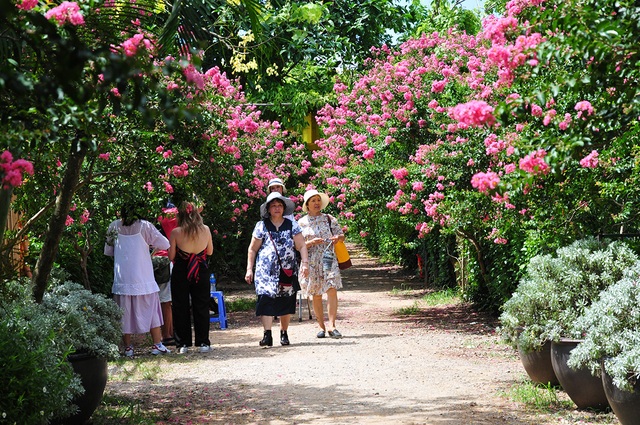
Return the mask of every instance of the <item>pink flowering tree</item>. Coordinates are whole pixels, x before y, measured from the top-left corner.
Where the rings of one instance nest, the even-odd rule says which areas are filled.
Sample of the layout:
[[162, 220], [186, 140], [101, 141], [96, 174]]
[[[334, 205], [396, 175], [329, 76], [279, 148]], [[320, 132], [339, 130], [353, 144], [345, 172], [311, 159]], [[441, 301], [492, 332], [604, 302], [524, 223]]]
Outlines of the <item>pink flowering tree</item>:
[[[27, 238], [30, 243], [28, 262], [33, 266], [37, 300], [44, 294], [54, 261], [59, 261], [67, 272], [100, 290], [109, 292], [111, 272], [102, 250], [107, 223], [115, 218], [124, 201], [135, 197], [148, 205], [148, 218], [153, 221], [169, 198], [175, 202], [196, 197], [206, 204], [204, 214], [220, 240], [241, 241], [258, 218], [257, 207], [264, 198], [264, 183], [273, 175], [304, 179], [308, 168], [305, 151], [278, 123], [261, 120], [259, 111], [247, 103], [240, 87], [215, 68], [202, 72], [197, 55], [181, 59], [169, 57], [158, 58], [155, 37], [143, 29], [135, 19], [124, 23], [120, 31], [113, 31], [113, 19], [104, 19], [105, 4], [101, 10], [79, 2], [48, 6], [26, 1], [16, 3], [2, 0], [2, 9], [9, 12], [0, 19], [8, 31], [4, 33], [38, 47], [38, 51], [26, 49], [21, 61], [2, 62], [6, 82], [1, 91], [4, 140], [5, 153], [2, 157], [2, 173], [14, 195], [13, 209], [22, 213], [22, 227], [8, 235], [7, 240], [14, 244]], [[1, 206], [8, 211], [9, 196]], [[239, 256], [230, 248], [228, 256]], [[22, 172], [22, 179], [16, 178], [16, 171]]]
[[[348, 85], [337, 83], [338, 104], [327, 106], [317, 114], [325, 136], [319, 143], [321, 150], [313, 154], [319, 164], [318, 183], [341, 198], [342, 214], [351, 215], [351, 224], [361, 235], [378, 235], [365, 243], [379, 252], [406, 259], [421, 250], [440, 244], [439, 251], [470, 259], [467, 270], [458, 270], [458, 276], [467, 276], [470, 281], [461, 281], [476, 301], [495, 310], [510, 293], [518, 279], [519, 267], [531, 256], [589, 234], [630, 226], [636, 189], [627, 189], [626, 179], [636, 182], [634, 162], [638, 122], [636, 72], [624, 64], [638, 53], [632, 38], [637, 35], [631, 8], [618, 7], [616, 3], [528, 0], [508, 1], [504, 15], [485, 18], [482, 32], [472, 37], [453, 30], [445, 34], [435, 33], [405, 42], [396, 52], [383, 47], [374, 51], [367, 73]], [[456, 239], [441, 241], [442, 234]], [[557, 21], [566, 26], [553, 27]]]

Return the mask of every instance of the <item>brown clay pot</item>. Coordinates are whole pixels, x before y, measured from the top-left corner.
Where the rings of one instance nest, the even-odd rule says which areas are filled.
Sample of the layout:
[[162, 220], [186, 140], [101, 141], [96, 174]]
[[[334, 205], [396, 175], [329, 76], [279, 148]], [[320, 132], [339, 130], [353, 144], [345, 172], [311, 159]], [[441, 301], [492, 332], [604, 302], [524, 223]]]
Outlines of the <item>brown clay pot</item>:
[[557, 342], [552, 342], [551, 347], [551, 358], [554, 371], [563, 389], [579, 409], [589, 409], [599, 411], [605, 411], [609, 409], [609, 406], [600, 377], [593, 376], [588, 368], [581, 368], [577, 370], [571, 369], [567, 364], [571, 351], [582, 341], [570, 339], [562, 339]]
[[551, 341], [547, 341], [541, 348], [540, 350], [530, 351], [527, 352], [519, 348], [519, 355], [524, 368], [528, 375], [531, 381], [545, 385], [550, 385], [554, 386], [559, 384], [558, 380], [553, 369], [551, 361]]
[[632, 392], [623, 390], [614, 385], [610, 376], [602, 369], [602, 382], [607, 399], [611, 408], [619, 421], [621, 425], [640, 425], [640, 381], [636, 381]]

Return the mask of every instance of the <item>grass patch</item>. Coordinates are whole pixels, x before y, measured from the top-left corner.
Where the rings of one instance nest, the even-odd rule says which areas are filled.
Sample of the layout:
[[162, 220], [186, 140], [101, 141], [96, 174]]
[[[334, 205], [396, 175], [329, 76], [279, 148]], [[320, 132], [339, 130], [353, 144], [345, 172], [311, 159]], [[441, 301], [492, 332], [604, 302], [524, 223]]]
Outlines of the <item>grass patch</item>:
[[229, 301], [225, 300], [225, 304], [227, 312], [231, 312], [250, 311], [254, 310], [256, 305], [256, 301], [255, 297], [241, 297]]
[[157, 380], [161, 370], [160, 365], [156, 362], [150, 362], [149, 359], [141, 358], [136, 358], [132, 359], [119, 359], [114, 362], [116, 368], [114, 372], [109, 375], [109, 379], [111, 379], [126, 382], [144, 380], [153, 381]]
[[399, 308], [395, 312], [396, 315], [406, 316], [419, 314], [421, 311], [420, 305], [418, 301], [416, 301], [411, 306]]
[[422, 301], [428, 306], [430, 306], [456, 304], [461, 301], [457, 290], [455, 289], [448, 288], [432, 292], [427, 294], [422, 297]]
[[549, 384], [545, 385], [531, 382], [532, 381], [524, 381], [512, 387], [506, 392], [506, 396], [514, 401], [522, 403], [528, 407], [538, 411], [550, 413], [563, 409], [573, 409], [575, 405], [569, 400], [564, 400], [558, 396], [560, 389]]
[[121, 423], [145, 425], [151, 425], [156, 424], [159, 418], [154, 414], [146, 410], [140, 401], [126, 397], [114, 396], [105, 393], [101, 403], [91, 417], [91, 423], [94, 425], [111, 425], [115, 423]]
[[412, 289], [411, 285], [410, 285], [406, 283], [402, 283], [399, 289], [395, 287], [391, 289], [390, 294], [395, 296], [408, 295], [411, 293]]

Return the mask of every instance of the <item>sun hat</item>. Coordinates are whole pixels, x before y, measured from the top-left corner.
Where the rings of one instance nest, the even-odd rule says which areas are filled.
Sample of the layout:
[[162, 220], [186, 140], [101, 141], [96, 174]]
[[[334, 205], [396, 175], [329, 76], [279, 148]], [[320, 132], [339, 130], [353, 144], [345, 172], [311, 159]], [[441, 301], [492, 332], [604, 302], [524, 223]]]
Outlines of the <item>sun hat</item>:
[[286, 193], [286, 188], [281, 178], [274, 178], [270, 180], [268, 184], [267, 190], [270, 190], [272, 186], [282, 186], [283, 189], [283, 193]]
[[324, 209], [329, 203], [329, 196], [325, 193], [318, 192], [317, 190], [313, 189], [305, 192], [304, 197], [304, 199], [302, 209], [305, 212], [307, 212], [307, 203], [310, 198], [317, 195], [320, 196], [321, 200], [321, 209]]
[[283, 214], [285, 216], [293, 214], [295, 207], [294, 202], [290, 199], [284, 196], [278, 192], [271, 192], [268, 196], [265, 202], [261, 205], [260, 210], [260, 214], [262, 218], [269, 218], [268, 205], [273, 201], [277, 199], [281, 200], [284, 203], [285, 207]]

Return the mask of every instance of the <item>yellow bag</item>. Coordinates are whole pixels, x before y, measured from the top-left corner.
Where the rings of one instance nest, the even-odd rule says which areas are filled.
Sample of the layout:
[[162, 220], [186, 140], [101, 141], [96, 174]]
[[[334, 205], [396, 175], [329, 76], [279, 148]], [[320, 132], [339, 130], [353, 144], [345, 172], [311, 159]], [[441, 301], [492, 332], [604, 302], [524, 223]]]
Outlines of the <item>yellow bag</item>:
[[[334, 250], [338, 264], [340, 270], [344, 270], [350, 268], [352, 265], [349, 254], [343, 241], [334, 242]], [[329, 227], [329, 229], [332, 235], [334, 234], [331, 225], [330, 216], [326, 215], [327, 220]]]
[[334, 243], [334, 249], [340, 270], [344, 270], [350, 268], [352, 265], [349, 254], [345, 245], [343, 241], [341, 241]]

